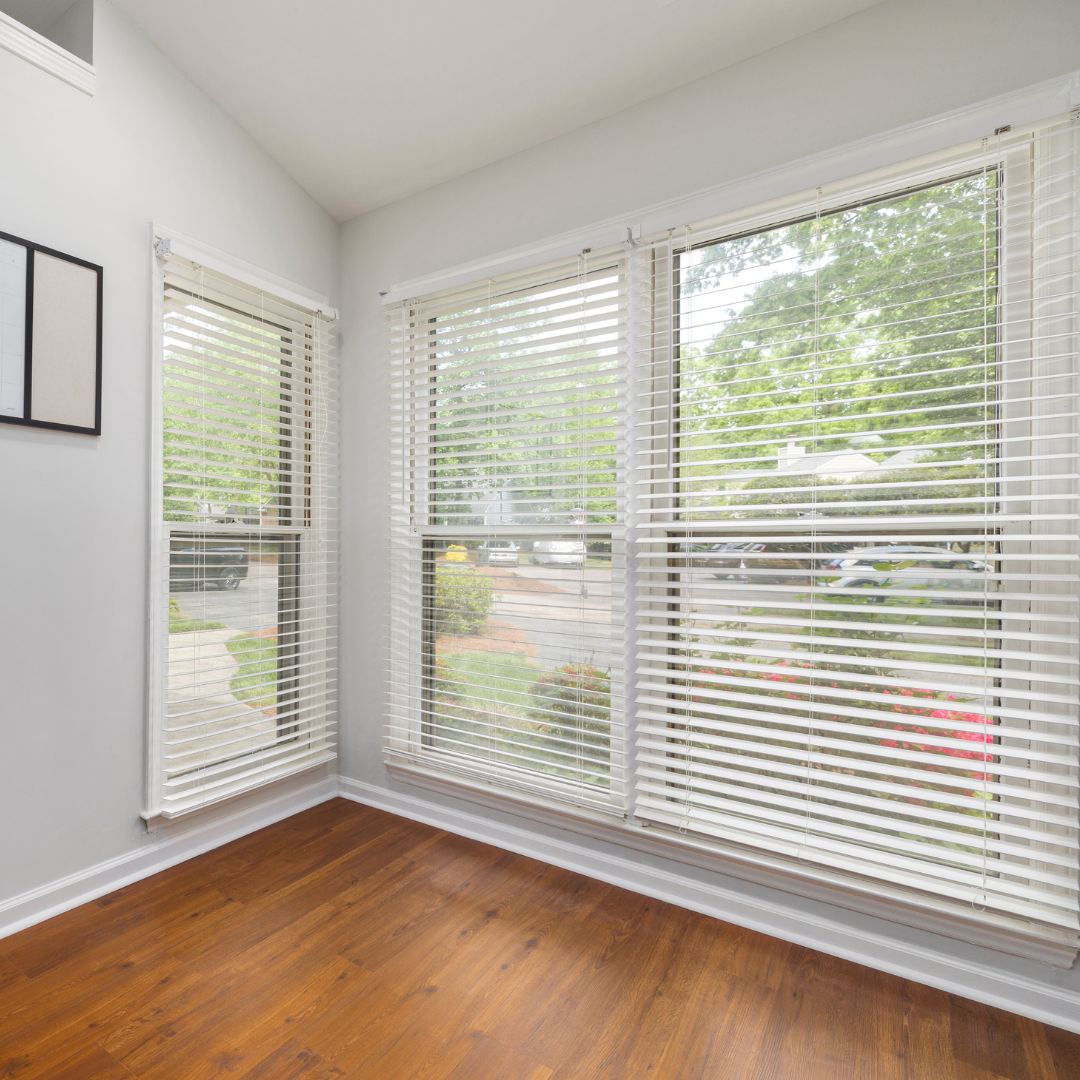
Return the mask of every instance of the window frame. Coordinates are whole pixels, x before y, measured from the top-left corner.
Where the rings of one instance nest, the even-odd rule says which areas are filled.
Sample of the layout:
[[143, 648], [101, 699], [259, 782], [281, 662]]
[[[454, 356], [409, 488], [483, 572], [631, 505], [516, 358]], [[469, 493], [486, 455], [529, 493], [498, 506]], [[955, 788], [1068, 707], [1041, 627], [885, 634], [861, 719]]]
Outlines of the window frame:
[[[326, 484], [335, 484], [336, 438], [327, 416], [323, 431], [316, 432], [315, 399], [305, 407], [291, 400], [289, 432], [279, 440], [289, 463], [289, 482], [283, 485], [279, 477], [274, 486], [288, 488], [281, 505], [288, 508], [288, 517], [263, 531], [248, 521], [168, 521], [165, 512], [164, 424], [165, 402], [165, 282], [168, 257], [174, 254], [332, 323], [339, 313], [323, 298], [157, 223], [151, 227], [151, 343], [149, 482], [149, 528], [145, 808], [140, 815], [147, 829], [154, 832], [173, 821], [228, 802], [292, 776], [318, 768], [335, 758], [332, 718], [327, 727], [330, 748], [315, 761], [258, 778], [244, 786], [232, 786], [209, 799], [187, 801], [171, 807], [164, 803], [164, 740], [170, 553], [173, 539], [235, 536], [238, 541], [256, 538], [280, 546], [293, 568], [284, 574], [279, 562], [278, 606], [280, 626], [282, 603], [297, 605], [305, 588], [336, 568], [336, 490]], [[318, 674], [301, 674], [302, 665], [294, 661], [291, 682], [310, 682], [313, 702], [334, 702], [336, 680], [335, 659], [329, 653]], [[282, 647], [301, 653], [302, 620], [294, 615], [293, 641], [279, 644], [277, 694], [301, 695], [300, 685], [282, 689]], [[324, 466], [325, 476], [317, 476], [315, 439], [327, 446], [331, 464]], [[323, 485], [322, 501], [331, 503], [316, 510], [316, 485]], [[285, 732], [277, 741], [290, 742], [296, 733]], [[336, 636], [332, 628], [327, 632], [331, 650]], [[312, 384], [319, 376], [313, 371], [304, 381]], [[333, 356], [324, 361], [333, 367]]]
[[[511, 798], [535, 799], [579, 807], [582, 812], [624, 818], [626, 762], [626, 692], [612, 680], [610, 719], [610, 798], [595, 799], [582, 794], [582, 784], [563, 778], [546, 779], [539, 770], [510, 766], [491, 767], [478, 757], [463, 764], [430, 746], [430, 727], [434, 638], [426, 616], [434, 582], [430, 553], [433, 545], [462, 538], [493, 539], [491, 526], [436, 523], [435, 518], [455, 515], [441, 513], [435, 497], [439, 461], [435, 447], [437, 378], [432, 374], [426, 389], [407, 370], [418, 372], [425, 351], [432, 373], [440, 363], [435, 342], [403, 346], [396, 366], [391, 364], [390, 382], [402, 377], [409, 384], [411, 397], [427, 394], [432, 405], [402, 405], [401, 418], [406, 427], [398, 489], [390, 516], [394, 520], [391, 562], [407, 568], [412, 578], [410, 587], [400, 586], [393, 608], [391, 642], [401, 641], [399, 626], [418, 625], [420, 634], [405, 635], [407, 644], [391, 658], [391, 725], [395, 745], [386, 758], [396, 766], [408, 761], [422, 769], [431, 769], [488, 785]], [[617, 508], [624, 502], [623, 435], [613, 430], [610, 439], [615, 462], [615, 522], [588, 524], [514, 524], [497, 526], [498, 538], [516, 541], [572, 538], [610, 543], [612, 553], [612, 635], [625, 634], [625, 623], [614, 602], [625, 595], [625, 528]], [[422, 342], [425, 336], [434, 337], [437, 320], [406, 302], [395, 322], [403, 341]], [[520, 291], [531, 295], [580, 283], [580, 270], [569, 272], [561, 263], [559, 271], [536, 276]], [[588, 275], [604, 276], [606, 259], [583, 253]], [[620, 352], [612, 369], [612, 394], [625, 377], [625, 359]], [[620, 279], [626, 277], [625, 261], [619, 251], [617, 269]], [[624, 318], [625, 299], [618, 299], [619, 320]], [[453, 310], [456, 315], [470, 309], [467, 304]], [[623, 296], [624, 282], [615, 287]], [[476, 299], [477, 308], [489, 301]]]

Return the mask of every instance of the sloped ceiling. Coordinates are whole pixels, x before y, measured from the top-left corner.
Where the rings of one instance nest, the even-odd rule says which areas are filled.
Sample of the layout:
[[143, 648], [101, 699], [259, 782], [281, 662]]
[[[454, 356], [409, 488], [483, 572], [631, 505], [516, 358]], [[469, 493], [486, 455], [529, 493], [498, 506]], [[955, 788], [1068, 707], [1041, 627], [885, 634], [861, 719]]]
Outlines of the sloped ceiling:
[[246, 129], [326, 210], [342, 221], [577, 128], [865, 9], [880, 0], [429, 0], [111, 0], [187, 74]]

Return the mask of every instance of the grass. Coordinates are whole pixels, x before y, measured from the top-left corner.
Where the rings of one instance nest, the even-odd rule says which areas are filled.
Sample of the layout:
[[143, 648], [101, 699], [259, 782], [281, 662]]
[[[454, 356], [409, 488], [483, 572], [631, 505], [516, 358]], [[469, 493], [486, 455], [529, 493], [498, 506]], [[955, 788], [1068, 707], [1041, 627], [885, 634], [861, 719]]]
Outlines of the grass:
[[447, 664], [439, 673], [453, 677], [453, 691], [466, 700], [481, 697], [494, 700], [513, 709], [526, 709], [530, 702], [530, 689], [544, 669], [531, 663], [524, 652], [495, 652], [478, 655], [475, 650], [463, 650], [456, 652], [439, 652], [439, 658]]
[[170, 596], [169, 601], [169, 634], [182, 633], [203, 630], [214, 630], [226, 628], [225, 624], [209, 620], [189, 619], [184, 617], [175, 598]]
[[[551, 731], [542, 713], [538, 714], [532, 688], [546, 669], [530, 661], [525, 652], [493, 652], [485, 655], [469, 650], [438, 653], [434, 709], [437, 726], [431, 733], [434, 747], [461, 751], [465, 743], [468, 755], [531, 769], [581, 782], [577, 761], [578, 757], [592, 775], [584, 779], [593, 786], [607, 787], [607, 738], [585, 731], [579, 747], [562, 732]], [[459, 732], [463, 742], [454, 736]]]
[[253, 708], [269, 712], [276, 709], [278, 702], [278, 646], [276, 636], [241, 635], [226, 642], [227, 647], [240, 666], [229, 687], [238, 700], [245, 701]]

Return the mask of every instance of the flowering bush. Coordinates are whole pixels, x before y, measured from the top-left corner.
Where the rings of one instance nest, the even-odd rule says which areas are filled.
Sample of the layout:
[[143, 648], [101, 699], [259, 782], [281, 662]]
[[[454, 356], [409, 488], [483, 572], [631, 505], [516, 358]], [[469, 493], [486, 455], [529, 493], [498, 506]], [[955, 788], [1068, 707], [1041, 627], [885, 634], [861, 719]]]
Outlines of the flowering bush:
[[[993, 762], [993, 753], [977, 748], [968, 749], [922, 741], [917, 737], [954, 739], [984, 745], [993, 744], [993, 731], [962, 728], [930, 727], [911, 722], [921, 717], [967, 724], [992, 725], [992, 719], [986, 715], [950, 707], [947, 703], [963, 704], [954, 694], [917, 688], [893, 689], [858, 681], [836, 668], [799, 662], [777, 661], [771, 667], [789, 669], [783, 672], [717, 667], [682, 667], [691, 675], [689, 686], [722, 692], [724, 685], [701, 677], [706, 676], [761, 680], [762, 688], [736, 687], [737, 692], [809, 703], [813, 695], [816, 716], [824, 721], [848, 724], [852, 737], [861, 740], [872, 738], [881, 746], [941, 756], [943, 764], [921, 763], [920, 769], [980, 781], [991, 779], [991, 774], [962, 767], [960, 761]], [[822, 712], [822, 697], [827, 697], [828, 689], [877, 694], [892, 699], [888, 701], [844, 699], [844, 706], [880, 713], [891, 713], [905, 719], [863, 718]], [[891, 777], [892, 782], [927, 788], [938, 786], [924, 781]], [[884, 729], [902, 738], [873, 737], [867, 729]], [[694, 703], [714, 700], [703, 696], [691, 696]], [[962, 794], [972, 796], [975, 792], [967, 788]], [[853, 745], [852, 755], [861, 756]], [[921, 805], [921, 800], [907, 799]]]
[[561, 726], [564, 719], [583, 720], [586, 728], [595, 731], [606, 731], [610, 715], [610, 673], [593, 665], [578, 663], [567, 663], [541, 676], [533, 685], [530, 692], [536, 704], [536, 718], [540, 723], [550, 726]]

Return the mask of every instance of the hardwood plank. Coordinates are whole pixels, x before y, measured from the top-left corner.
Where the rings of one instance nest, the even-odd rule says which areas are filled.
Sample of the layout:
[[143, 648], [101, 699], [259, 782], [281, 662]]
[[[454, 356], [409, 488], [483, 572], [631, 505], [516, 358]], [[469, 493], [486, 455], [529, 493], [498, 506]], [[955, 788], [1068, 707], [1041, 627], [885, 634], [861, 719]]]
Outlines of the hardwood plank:
[[1044, 1026], [1030, 1020], [966, 999], [950, 996], [950, 1020], [953, 1055], [957, 1060], [1012, 1080], [1057, 1080], [1056, 1070], [1044, 1032]]
[[763, 1077], [797, 1074], [806, 1080], [861, 1080], [869, 1076], [886, 1080], [903, 1077], [909, 1071], [904, 1057], [906, 1000], [904, 980], [797, 946], [792, 945], [764, 1039], [761, 1062], [755, 1075]]
[[926, 1077], [941, 1077], [946, 1080], [954, 1076], [956, 1064], [952, 1052], [948, 995], [942, 991], [910, 982], [904, 982], [905, 1003], [904, 1020], [899, 1051], [903, 1065], [904, 1080], [922, 1080]]
[[58, 1049], [22, 1071], [15, 1072], [7, 1071], [0, 1074], [5, 1077], [16, 1077], [20, 1080], [132, 1080], [132, 1074], [97, 1044], [88, 1044], [72, 1054], [65, 1049]]
[[27, 1010], [20, 1013], [24, 1023], [4, 1034], [0, 1062], [0, 1077], [19, 1076], [55, 1065], [59, 1057], [73, 1054], [99, 1042], [102, 1035], [115, 1025], [121, 1023], [133, 1013], [158, 1008], [198, 980], [197, 974], [174, 964], [173, 970], [167, 971], [156, 963], [148, 962], [140, 966], [121, 964], [115, 969], [99, 973], [99, 978], [80, 985], [77, 992], [66, 996], [52, 995], [48, 1008]]
[[0, 942], [0, 1077], [49, 1080], [206, 1080], [227, 1075], [245, 1080], [722, 1080], [845, 1080], [1080, 1080], [1080, 1037], [739, 928], [511, 853], [336, 799]]
[[[158, 1037], [116, 1056], [130, 1071], [149, 1080], [176, 1080], [176, 1061], [184, 1061], [183, 1080], [211, 1080], [223, 1073], [240, 1073], [260, 1062], [274, 1049], [293, 1036], [290, 1015], [301, 1010], [353, 967], [346, 960], [330, 967], [320, 962], [287, 964], [266, 973], [266, 978], [240, 980], [229, 987], [230, 992], [207, 1001], [186, 1013], [182, 1023], [159, 1027]], [[227, 1000], [228, 1008], [220, 1007]]]
[[953, 1070], [949, 1075], [955, 1080], [1008, 1080], [1007, 1076], [1003, 1077], [999, 1074], [985, 1071], [965, 1062], [953, 1060]]
[[543, 1064], [530, 1061], [487, 1036], [479, 1036], [471, 1051], [449, 1075], [449, 1080], [491, 1080], [495, 1078], [518, 1078], [533, 1080], [545, 1080], [552, 1075], [551, 1070]]
[[1056, 1080], [1080, 1080], [1080, 1034], [1065, 1031], [1059, 1028], [1046, 1026], [1043, 1030], [1056, 1071]]
[[346, 1076], [337, 1066], [320, 1058], [318, 1054], [303, 1046], [294, 1039], [290, 1039], [269, 1054], [241, 1076], [238, 1080], [337, 1080]]
[[741, 979], [774, 989], [779, 988], [793, 945], [748, 929], [729, 924], [717, 924], [717, 947], [713, 952], [713, 961], [724, 971]]
[[3, 1000], [6, 992], [10, 998], [16, 998], [29, 983], [28, 975], [18, 969], [4, 956], [0, 954], [0, 1015], [2, 1015], [3, 1007]]
[[75, 910], [83, 913], [81, 920], [61, 917], [55, 933], [39, 935], [34, 942], [19, 941], [6, 954], [8, 960], [32, 979], [60, 966], [80, 962], [88, 966], [118, 956], [133, 959], [145, 953], [158, 951], [166, 940], [179, 941], [197, 932], [201, 923], [234, 902], [212, 889], [198, 889], [172, 895], [165, 893], [155, 896], [139, 906], [104, 910], [92, 903]]

